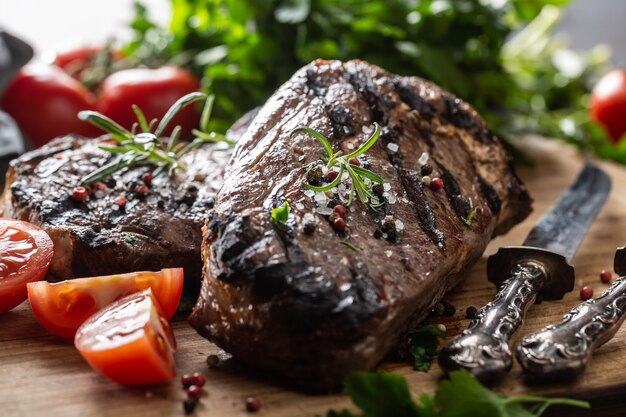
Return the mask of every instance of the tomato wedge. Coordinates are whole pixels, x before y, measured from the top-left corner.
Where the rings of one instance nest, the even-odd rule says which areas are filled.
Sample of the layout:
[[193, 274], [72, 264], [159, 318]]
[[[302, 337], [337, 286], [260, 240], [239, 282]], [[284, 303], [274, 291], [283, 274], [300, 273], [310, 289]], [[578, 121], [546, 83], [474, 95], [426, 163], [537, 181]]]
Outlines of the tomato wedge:
[[173, 355], [176, 345], [171, 327], [165, 318], [154, 294], [149, 289], [123, 298], [96, 313], [87, 320], [77, 331], [74, 342], [75, 346], [93, 369], [105, 376], [121, 384], [128, 385], [146, 385], [170, 381], [176, 374]]
[[27, 298], [27, 283], [40, 280], [44, 278], [53, 255], [53, 243], [47, 233], [38, 227], [27, 222], [11, 219], [0, 218], [0, 313], [8, 311], [20, 304]]
[[53, 334], [68, 338], [72, 338], [81, 324], [100, 309], [127, 295], [150, 288], [162, 307], [164, 315], [168, 320], [175, 314], [182, 293], [184, 274], [182, 267], [173, 269], [164, 269], [158, 272], [138, 272], [116, 275], [75, 279], [57, 283], [37, 282], [28, 285], [28, 296], [32, 309], [41, 325]]

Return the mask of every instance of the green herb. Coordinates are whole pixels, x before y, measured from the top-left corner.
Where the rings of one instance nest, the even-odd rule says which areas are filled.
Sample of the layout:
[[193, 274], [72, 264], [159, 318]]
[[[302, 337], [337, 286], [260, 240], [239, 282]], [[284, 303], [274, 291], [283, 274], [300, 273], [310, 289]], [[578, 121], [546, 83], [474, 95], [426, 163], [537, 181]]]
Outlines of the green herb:
[[[138, 166], [151, 166], [155, 168], [152, 175], [155, 177], [163, 173], [171, 175], [178, 169], [187, 169], [180, 162], [181, 158], [188, 153], [208, 143], [225, 142], [232, 146], [232, 142], [219, 134], [206, 132], [213, 101], [213, 97], [200, 93], [190, 93], [178, 99], [166, 113], [161, 121], [155, 119], [148, 124], [144, 114], [138, 106], [132, 106], [138, 121], [130, 132], [114, 121], [96, 111], [82, 111], [77, 115], [80, 119], [88, 122], [108, 133], [118, 142], [118, 146], [100, 146], [101, 149], [115, 155], [112, 160], [81, 180], [80, 185], [86, 185], [103, 180], [122, 170]], [[181, 131], [180, 126], [175, 126], [166, 145], [162, 138], [165, 132], [174, 117], [180, 110], [189, 105], [202, 100], [206, 101], [200, 125], [203, 131], [197, 130], [192, 131], [197, 137], [191, 142], [179, 142]], [[136, 133], [137, 128], [141, 129], [140, 133]]]
[[[439, 385], [433, 398], [423, 393], [417, 402], [412, 399], [406, 379], [402, 376], [391, 373], [353, 373], [345, 380], [345, 392], [362, 412], [359, 417], [539, 417], [551, 405], [563, 405], [588, 409], [590, 403], [562, 398], [522, 397], [507, 397], [496, 394], [483, 386], [465, 370], [450, 372], [449, 380], [443, 380]], [[346, 411], [339, 412], [332, 410], [327, 413], [326, 417], [357, 417], [357, 415]]]
[[605, 46], [581, 53], [569, 49], [562, 38], [555, 39], [552, 34], [570, 0], [512, 0], [494, 1], [474, 0], [442, 1], [436, 0], [402, 1], [372, 0], [365, 2], [350, 0], [285, 0], [272, 2], [228, 0], [171, 0], [172, 19], [163, 26], [155, 22], [145, 7], [135, 6], [135, 19], [130, 23], [135, 37], [123, 48], [127, 59], [153, 67], [174, 61], [202, 77], [206, 92], [217, 96], [215, 115], [211, 123], [214, 130], [223, 132], [241, 115], [262, 103], [299, 68], [317, 58], [346, 60], [359, 58], [401, 75], [416, 75], [430, 79], [472, 104], [487, 120], [491, 128], [501, 136], [536, 132], [548, 137], [560, 137], [607, 157], [626, 163], [626, 146], [618, 148], [610, 145], [602, 131], [590, 123], [587, 111], [587, 98], [590, 86], [607, 65], [609, 55]]
[[461, 220], [468, 228], [471, 227], [472, 220], [475, 218], [476, 214], [476, 209], [473, 209], [467, 218], [461, 217]]
[[124, 233], [123, 236], [124, 240], [128, 243], [134, 246], [138, 243], [137, 239], [133, 234], [129, 233]]
[[408, 334], [409, 340], [409, 344], [408, 349], [413, 358], [413, 365], [415, 370], [423, 372], [429, 372], [433, 358], [437, 356], [437, 349], [441, 339], [445, 338], [445, 331], [434, 325], [426, 325], [412, 331]]
[[362, 249], [359, 247], [345, 240], [341, 240], [340, 243], [341, 244], [347, 247], [356, 252], [362, 252]]
[[304, 181], [302, 186], [317, 192], [323, 192], [331, 189], [335, 187], [342, 181], [344, 171], [349, 174], [350, 182], [350, 190], [348, 196], [348, 200], [345, 205], [350, 206], [355, 195], [364, 204], [375, 210], [381, 207], [384, 203], [379, 200], [374, 194], [372, 190], [373, 183], [382, 183], [383, 179], [377, 174], [367, 169], [349, 163], [349, 159], [359, 157], [375, 145], [379, 138], [381, 133], [381, 127], [376, 123], [374, 123], [374, 131], [370, 137], [355, 151], [344, 156], [341, 151], [334, 152], [328, 139], [319, 132], [308, 127], [302, 126], [293, 129], [289, 134], [290, 137], [297, 133], [302, 132], [307, 134], [318, 140], [326, 150], [327, 155], [321, 158], [326, 162], [327, 169], [335, 167], [339, 167], [339, 172], [336, 178], [330, 183], [324, 186], [315, 186]]
[[272, 221], [277, 224], [283, 224], [287, 222], [290, 212], [290, 206], [288, 202], [284, 201], [283, 205], [272, 209], [271, 214]]

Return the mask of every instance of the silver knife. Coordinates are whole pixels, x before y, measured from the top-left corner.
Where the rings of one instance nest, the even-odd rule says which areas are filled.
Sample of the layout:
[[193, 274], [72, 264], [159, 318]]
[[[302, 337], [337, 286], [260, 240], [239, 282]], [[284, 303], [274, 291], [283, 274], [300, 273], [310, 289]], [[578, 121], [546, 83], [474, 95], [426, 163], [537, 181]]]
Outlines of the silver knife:
[[512, 356], [509, 345], [512, 336], [522, 325], [526, 312], [540, 293], [544, 300], [557, 300], [573, 289], [575, 278], [574, 269], [570, 263], [587, 231], [605, 202], [611, 187], [611, 181], [607, 174], [588, 162], [575, 181], [554, 206], [539, 221], [531, 231], [522, 246], [502, 247], [487, 260], [487, 278], [499, 288], [495, 298], [479, 310], [467, 329], [447, 343], [439, 354], [439, 364], [445, 372], [464, 368], [484, 383], [494, 383], [503, 378], [512, 366]]
[[626, 248], [620, 248], [615, 255], [614, 270], [621, 275], [600, 297], [586, 301], [573, 308], [558, 325], [551, 325], [537, 332], [523, 338], [516, 352], [516, 356], [524, 371], [525, 375], [529, 381], [540, 381], [544, 383], [560, 382], [574, 379], [584, 372], [589, 363], [595, 349], [612, 339], [623, 323], [626, 316], [626, 260]]

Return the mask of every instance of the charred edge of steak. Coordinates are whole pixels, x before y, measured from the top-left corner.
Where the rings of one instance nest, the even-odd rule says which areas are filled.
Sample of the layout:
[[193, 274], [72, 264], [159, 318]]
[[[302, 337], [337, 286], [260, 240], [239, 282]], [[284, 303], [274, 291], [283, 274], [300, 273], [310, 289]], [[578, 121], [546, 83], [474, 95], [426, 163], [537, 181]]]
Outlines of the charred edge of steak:
[[476, 126], [476, 121], [468, 111], [464, 109], [462, 105], [463, 103], [461, 99], [445, 94], [443, 98], [446, 110], [444, 114], [446, 119], [455, 126], [464, 129], [470, 129]]
[[471, 205], [468, 199], [464, 196], [462, 194], [458, 183], [454, 177], [440, 161], [435, 161], [441, 178], [445, 185], [444, 189], [452, 208], [458, 217], [466, 218], [469, 216], [471, 209]]
[[389, 122], [389, 110], [395, 106], [395, 102], [387, 99], [377, 90], [371, 79], [366, 78], [364, 74], [355, 72], [349, 72], [348, 80], [356, 92], [362, 96], [368, 104], [370, 108], [372, 121], [376, 122], [384, 126]]
[[347, 109], [340, 104], [336, 103], [331, 106], [326, 106], [326, 111], [329, 117], [333, 131], [333, 136], [337, 138], [354, 135], [355, 131], [353, 121]]
[[431, 120], [435, 111], [432, 105], [417, 92], [412, 88], [408, 87], [406, 84], [395, 80], [394, 85], [396, 91], [403, 102], [408, 105], [410, 109], [418, 111], [420, 116], [427, 120]]

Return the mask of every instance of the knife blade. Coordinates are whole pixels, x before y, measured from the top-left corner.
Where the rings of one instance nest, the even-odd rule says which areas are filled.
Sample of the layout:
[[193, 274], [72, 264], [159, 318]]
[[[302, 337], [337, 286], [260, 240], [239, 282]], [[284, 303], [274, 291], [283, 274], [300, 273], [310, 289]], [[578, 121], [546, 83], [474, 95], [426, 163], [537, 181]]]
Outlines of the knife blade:
[[522, 246], [502, 247], [487, 260], [487, 278], [499, 288], [494, 299], [479, 310], [467, 329], [447, 343], [439, 354], [439, 365], [446, 372], [463, 368], [467, 370], [483, 383], [494, 383], [503, 378], [512, 366], [512, 356], [509, 345], [511, 338], [522, 325], [526, 312], [540, 293], [544, 300], [558, 300], [574, 288], [574, 269], [569, 263], [593, 221], [606, 201], [611, 185], [609, 176], [595, 165], [587, 163], [575, 181], [548, 212], [543, 216], [531, 231]]
[[598, 298], [585, 301], [575, 307], [556, 325], [550, 325], [537, 332], [525, 336], [516, 350], [516, 357], [523, 369], [526, 379], [530, 382], [552, 383], [573, 380], [583, 373], [587, 367], [595, 350], [613, 338], [626, 318], [626, 258], [626, 250], [620, 247], [616, 253], [614, 261], [615, 271], [622, 275], [604, 292]]

